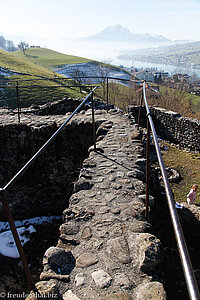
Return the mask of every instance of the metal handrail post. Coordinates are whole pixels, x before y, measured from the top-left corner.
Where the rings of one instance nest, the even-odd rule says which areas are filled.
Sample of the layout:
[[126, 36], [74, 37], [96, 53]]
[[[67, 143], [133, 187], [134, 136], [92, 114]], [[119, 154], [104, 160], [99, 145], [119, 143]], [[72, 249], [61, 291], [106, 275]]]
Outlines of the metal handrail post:
[[137, 128], [139, 131], [139, 127], [140, 121], [141, 113], [143, 101], [143, 93], [141, 90], [141, 97], [140, 106], [138, 118], [138, 124]]
[[19, 91], [19, 87], [18, 82], [17, 80], [16, 87], [16, 91], [17, 101], [18, 115], [18, 121], [20, 124], [20, 104]]
[[109, 100], [108, 102], [109, 98], [109, 94], [108, 89], [109, 89], [108, 84], [108, 76], [107, 79], [107, 107], [106, 105], [107, 109], [107, 113], [108, 111], [108, 104]]
[[93, 132], [93, 136], [94, 150], [96, 153], [96, 130], [95, 121], [94, 106], [94, 92], [92, 91], [91, 95], [91, 99], [92, 115], [92, 120]]
[[6, 192], [4, 189], [0, 189], [0, 196], [4, 210], [6, 216], [9, 223], [12, 234], [14, 239], [20, 256], [24, 269], [27, 279], [29, 285], [31, 289], [34, 287], [34, 283], [27, 261], [19, 236], [14, 222], [13, 217], [6, 199], [7, 197]]
[[147, 132], [146, 149], [146, 203], [145, 218], [148, 219], [149, 213], [149, 200], [150, 178], [150, 129], [148, 117], [147, 118]]
[[155, 145], [157, 155], [163, 179], [170, 214], [175, 235], [176, 240], [181, 261], [182, 265], [187, 286], [189, 296], [191, 300], [199, 300], [200, 298], [198, 287], [192, 266], [190, 258], [181, 226], [175, 205], [175, 201], [174, 201], [168, 178], [162, 157], [162, 156], [158, 141], [154, 125], [150, 112], [145, 93], [145, 81], [143, 87], [143, 92], [146, 109]]

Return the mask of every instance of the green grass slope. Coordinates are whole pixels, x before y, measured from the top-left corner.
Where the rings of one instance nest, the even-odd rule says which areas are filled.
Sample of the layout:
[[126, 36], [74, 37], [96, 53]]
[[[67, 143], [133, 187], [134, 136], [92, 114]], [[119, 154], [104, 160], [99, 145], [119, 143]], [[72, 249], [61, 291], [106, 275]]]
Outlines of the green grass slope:
[[[7, 106], [11, 108], [15, 108], [17, 104], [16, 93], [16, 81], [18, 81], [19, 87], [20, 101], [21, 107], [29, 106], [32, 104], [42, 104], [47, 102], [56, 100], [61, 99], [65, 96], [68, 97], [73, 97], [82, 96], [79, 92], [78, 88], [69, 88], [64, 86], [73, 85], [73, 82], [69, 80], [62, 80], [66, 78], [58, 74], [43, 66], [33, 63], [23, 56], [25, 55], [18, 56], [14, 54], [16, 52], [9, 53], [0, 49], [0, 67], [2, 67], [13, 71], [20, 74], [13, 74], [8, 77], [0, 76], [0, 85], [3, 80], [8, 79], [12, 81], [8, 86], [0, 90], [0, 106]], [[37, 80], [41, 78], [45, 80]]]
[[0, 65], [1, 67], [9, 69], [16, 72], [32, 74], [32, 75], [36, 75], [50, 77], [54, 77], [54, 73], [46, 68], [35, 64], [26, 59], [23, 58], [25, 57], [16, 56], [14, 53], [16, 52], [12, 52], [10, 53], [0, 49]]
[[26, 60], [35, 64], [43, 66], [49, 68], [56, 66], [60, 66], [66, 64], [82, 63], [91, 61], [91, 60], [84, 58], [76, 56], [68, 55], [57, 52], [56, 51], [45, 48], [30, 48], [26, 50], [26, 55], [25, 53], [24, 55], [22, 51], [16, 51], [12, 54], [18, 58], [26, 59]]

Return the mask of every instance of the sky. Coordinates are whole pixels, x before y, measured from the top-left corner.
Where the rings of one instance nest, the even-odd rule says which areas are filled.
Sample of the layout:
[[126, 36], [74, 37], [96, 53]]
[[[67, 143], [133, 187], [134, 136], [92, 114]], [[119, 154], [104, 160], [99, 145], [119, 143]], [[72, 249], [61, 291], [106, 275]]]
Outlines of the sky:
[[[67, 54], [67, 41], [89, 36], [97, 33], [108, 26], [113, 26], [119, 24], [127, 28], [133, 33], [149, 33], [152, 35], [161, 35], [173, 40], [187, 39], [194, 40], [200, 40], [200, 35], [199, 31], [200, 25], [200, 0], [145, 0], [141, 1], [135, 0], [102, 0], [98, 1], [92, 0], [19, 0], [0, 0], [0, 35], [2, 35], [7, 39], [13, 40], [16, 44], [22, 41], [26, 41], [30, 45], [35, 44], [63, 52]], [[78, 49], [73, 50], [69, 48], [70, 53], [74, 51], [77, 56]]]

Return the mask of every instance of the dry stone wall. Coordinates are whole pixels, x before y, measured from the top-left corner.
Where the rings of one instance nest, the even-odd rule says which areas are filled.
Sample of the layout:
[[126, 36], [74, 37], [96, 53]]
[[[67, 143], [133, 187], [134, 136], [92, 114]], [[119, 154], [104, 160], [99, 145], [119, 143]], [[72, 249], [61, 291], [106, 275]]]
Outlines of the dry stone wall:
[[[145, 199], [144, 151], [140, 132], [135, 129], [134, 117], [129, 118], [121, 113], [113, 111], [106, 115], [106, 119], [97, 130], [97, 152], [93, 152], [93, 147], [89, 147], [89, 156], [83, 162], [78, 181], [74, 185], [74, 192], [70, 198], [69, 205], [63, 212], [63, 223], [60, 227], [60, 236], [56, 247], [51, 247], [45, 252], [43, 260], [43, 270], [40, 276], [40, 281], [36, 285], [37, 291], [43, 294], [47, 291], [55, 295], [60, 299], [69, 300], [90, 300], [94, 299], [98, 300], [167, 299], [162, 283], [158, 281], [157, 268], [162, 259], [163, 252], [161, 242], [154, 234], [150, 223], [144, 219], [145, 210], [144, 197]], [[28, 299], [35, 299], [33, 290]]]
[[[77, 178], [83, 159], [88, 156], [88, 149], [92, 144], [93, 140], [92, 131], [91, 111], [85, 112], [78, 118], [71, 121], [63, 130], [56, 140], [50, 144], [45, 152], [40, 157], [13, 186], [9, 191], [8, 196], [8, 200], [15, 218], [20, 219], [26, 215], [26, 218], [36, 216], [50, 214], [60, 214], [68, 203], [68, 200], [73, 190], [73, 183]], [[38, 116], [26, 113], [21, 115], [22, 124], [16, 124], [16, 114], [10, 114], [2, 115], [2, 124], [0, 124], [0, 186], [3, 187], [27, 162], [68, 117], [69, 113], [63, 116]], [[3, 210], [0, 204], [0, 215], [2, 221], [5, 218]], [[97, 119], [96, 126], [99, 126]]]
[[[156, 107], [151, 107], [150, 110], [152, 115], [156, 130], [157, 134], [161, 136], [164, 139], [168, 140], [173, 143], [179, 146], [180, 148], [189, 150], [190, 151], [200, 151], [200, 121], [189, 118], [182, 117], [181, 115], [175, 112], [166, 110], [162, 108]], [[130, 106], [129, 111], [137, 118], [139, 107], [137, 106]], [[143, 107], [141, 123], [146, 127], [145, 120], [145, 110]]]

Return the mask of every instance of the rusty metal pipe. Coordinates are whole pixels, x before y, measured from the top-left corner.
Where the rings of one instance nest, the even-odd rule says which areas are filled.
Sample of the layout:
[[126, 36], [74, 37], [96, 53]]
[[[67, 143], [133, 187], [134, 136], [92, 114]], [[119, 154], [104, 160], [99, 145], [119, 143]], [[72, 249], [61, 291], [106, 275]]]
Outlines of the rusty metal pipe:
[[92, 120], [93, 132], [93, 136], [94, 150], [96, 153], [96, 130], [95, 121], [94, 106], [94, 93], [92, 90], [91, 99], [92, 115]]
[[146, 203], [145, 218], [148, 219], [149, 213], [149, 197], [150, 181], [150, 129], [148, 117], [147, 118], [147, 132], [146, 149]]
[[18, 115], [18, 121], [20, 124], [20, 104], [19, 91], [19, 87], [18, 82], [17, 80], [16, 89], [16, 93], [17, 101]]
[[107, 78], [107, 103], [106, 108], [107, 106], [107, 113], [108, 111], [108, 106], [109, 94], [108, 87], [109, 89], [108, 82], [108, 76]]
[[20, 256], [24, 269], [27, 279], [29, 285], [31, 289], [34, 287], [34, 284], [32, 276], [30, 270], [28, 266], [27, 260], [24, 252], [23, 249], [18, 233], [14, 222], [13, 217], [8, 204], [7, 201], [6, 191], [4, 189], [0, 189], [0, 196], [4, 210], [6, 216], [9, 223], [12, 234], [14, 239]]
[[142, 107], [143, 101], [143, 93], [141, 90], [141, 97], [140, 106], [138, 118], [138, 124], [137, 128], [139, 131], [140, 120]]
[[200, 298], [198, 287], [192, 266], [190, 258], [185, 240], [180, 222], [175, 205], [175, 201], [174, 201], [168, 178], [162, 157], [162, 156], [153, 121], [150, 112], [146, 97], [145, 90], [146, 83], [144, 81], [143, 88], [143, 92], [146, 109], [154, 141], [157, 155], [164, 183], [165, 190], [170, 214], [173, 227], [176, 240], [180, 257], [185, 278], [187, 286], [189, 296], [191, 300], [199, 300]]

